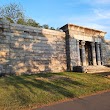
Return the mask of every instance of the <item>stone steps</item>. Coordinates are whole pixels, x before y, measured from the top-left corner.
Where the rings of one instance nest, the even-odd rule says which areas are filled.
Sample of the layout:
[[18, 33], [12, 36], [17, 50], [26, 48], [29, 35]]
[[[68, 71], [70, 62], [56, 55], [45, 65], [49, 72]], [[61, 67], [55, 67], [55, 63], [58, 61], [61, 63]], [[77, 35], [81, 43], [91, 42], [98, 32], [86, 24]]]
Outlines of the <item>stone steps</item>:
[[106, 72], [110, 72], [110, 67], [104, 66], [100, 65], [102, 66], [90, 66], [84, 67], [85, 72], [88, 73], [99, 73]]

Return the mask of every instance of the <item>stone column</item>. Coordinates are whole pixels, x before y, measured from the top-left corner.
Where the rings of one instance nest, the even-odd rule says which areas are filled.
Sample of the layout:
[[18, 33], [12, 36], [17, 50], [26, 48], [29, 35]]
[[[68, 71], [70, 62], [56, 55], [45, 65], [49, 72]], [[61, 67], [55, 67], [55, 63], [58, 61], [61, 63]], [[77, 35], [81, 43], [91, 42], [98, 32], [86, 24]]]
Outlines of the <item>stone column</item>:
[[96, 45], [97, 57], [97, 61], [98, 65], [101, 65], [101, 61], [100, 50], [100, 43], [97, 42]]
[[105, 50], [104, 46], [105, 48], [105, 44], [101, 42], [101, 53], [102, 61], [102, 65], [104, 65], [104, 58], [105, 60], [104, 56], [105, 58], [105, 52], [106, 54]]
[[80, 63], [80, 55], [79, 44], [79, 40], [77, 40], [76, 43], [77, 49], [77, 53], [78, 57], [76, 58], [78, 58], [77, 62], [77, 66], [78, 66], [82, 65]]
[[95, 42], [91, 42], [92, 52], [92, 59], [94, 67], [96, 64], [97, 66], [96, 61], [96, 55], [95, 46]]
[[85, 49], [85, 41], [81, 41], [82, 51], [81, 51], [82, 63], [83, 66], [86, 66], [86, 62]]

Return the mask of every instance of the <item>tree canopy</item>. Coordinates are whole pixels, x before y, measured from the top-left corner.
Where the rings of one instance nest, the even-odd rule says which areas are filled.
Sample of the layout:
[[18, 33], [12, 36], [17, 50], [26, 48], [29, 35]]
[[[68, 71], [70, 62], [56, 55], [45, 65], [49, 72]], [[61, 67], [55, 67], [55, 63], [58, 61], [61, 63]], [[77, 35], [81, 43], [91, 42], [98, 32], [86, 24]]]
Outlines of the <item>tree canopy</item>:
[[5, 19], [9, 21], [11, 22], [9, 23], [14, 23], [30, 26], [37, 27], [41, 27], [47, 29], [55, 30], [55, 28], [53, 27], [49, 27], [49, 25], [47, 24], [41, 25], [37, 22], [31, 18], [27, 19], [26, 15], [25, 14], [21, 5], [19, 4], [13, 3], [9, 3], [11, 4], [5, 5], [0, 7], [0, 17], [1, 19]]
[[46, 29], [49, 29], [49, 26], [46, 24], [45, 23], [42, 27]]
[[24, 17], [24, 13], [21, 7], [19, 7], [21, 6], [15, 3], [10, 3], [10, 4], [0, 7], [0, 17], [3, 18], [7, 19], [12, 22], [16, 23], [18, 20], [19, 19]]
[[36, 27], [40, 27], [40, 24], [36, 22], [36, 21], [32, 19], [28, 19], [27, 21], [27, 25], [30, 26]]

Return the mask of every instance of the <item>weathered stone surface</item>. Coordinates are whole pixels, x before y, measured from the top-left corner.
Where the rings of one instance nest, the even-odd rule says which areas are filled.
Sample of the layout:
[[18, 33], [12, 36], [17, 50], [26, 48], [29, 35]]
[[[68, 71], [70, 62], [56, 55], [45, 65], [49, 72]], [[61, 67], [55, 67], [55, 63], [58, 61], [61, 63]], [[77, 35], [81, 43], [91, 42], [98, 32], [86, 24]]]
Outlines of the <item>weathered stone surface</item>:
[[108, 40], [107, 40], [102, 44], [101, 48], [102, 46], [102, 50], [103, 60], [103, 64], [106, 65], [110, 65], [110, 41]]
[[[106, 33], [107, 32], [105, 32], [98, 30], [89, 28], [76, 25], [71, 24], [67, 24], [64, 26], [60, 28], [66, 33], [66, 52], [67, 58], [66, 56], [67, 63], [67, 67], [68, 71], [74, 70], [73, 69], [73, 67], [80, 67], [85, 70], [85, 67], [87, 67], [92, 65], [93, 69], [94, 67], [94, 66], [98, 65], [97, 67], [101, 65], [110, 65], [110, 42], [105, 42], [104, 37]], [[91, 50], [93, 50], [93, 46], [90, 44], [93, 43], [94, 45], [94, 51]], [[100, 71], [100, 66], [99, 69]], [[106, 70], [105, 68], [104, 70]]]
[[0, 74], [1, 72], [5, 73], [4, 72], [8, 74], [14, 73], [19, 75], [20, 74], [24, 74], [28, 73], [29, 74], [33, 74], [43, 72], [56, 72], [65, 71], [66, 69], [66, 64], [65, 45], [65, 33], [63, 32], [55, 31], [53, 30], [41, 29], [33, 27], [15, 24], [13, 24], [5, 23], [5, 21], [4, 20], [1, 24], [0, 33]]
[[[80, 57], [80, 50], [83, 46], [83, 48], [85, 52], [85, 43], [84, 45], [81, 43], [82, 41], [91, 43], [91, 42], [95, 44], [93, 45], [100, 43], [100, 45], [98, 45], [101, 50], [100, 56], [101, 56], [100, 60], [102, 60], [98, 63], [102, 63], [104, 65], [110, 65], [110, 42], [108, 41], [104, 41], [104, 38], [105, 32], [104, 32], [97, 30], [86, 28], [87, 27], [78, 26], [70, 24], [66, 25], [62, 28], [64, 32], [56, 31], [55, 30], [43, 29], [34, 27], [15, 24], [10, 23], [3, 20], [4, 21], [0, 21], [0, 73], [5, 73], [9, 74], [14, 73], [19, 75], [20, 74], [34, 74], [44, 72], [59, 72], [68, 70], [68, 71], [72, 70], [74, 66], [81, 66], [84, 62], [82, 63]], [[81, 53], [82, 53], [86, 55], [81, 49]], [[99, 57], [95, 59], [98, 59], [99, 61]]]

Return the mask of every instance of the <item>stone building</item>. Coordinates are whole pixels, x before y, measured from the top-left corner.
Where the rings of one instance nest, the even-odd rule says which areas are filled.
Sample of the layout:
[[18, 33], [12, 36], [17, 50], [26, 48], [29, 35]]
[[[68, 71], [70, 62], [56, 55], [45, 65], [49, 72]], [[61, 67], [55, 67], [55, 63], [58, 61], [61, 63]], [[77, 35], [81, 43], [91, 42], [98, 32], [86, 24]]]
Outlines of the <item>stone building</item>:
[[75, 25], [71, 24], [68, 24], [60, 28], [64, 31], [63, 32], [59, 31], [38, 28], [27, 26], [16, 24], [10, 23], [6, 21], [2, 20], [0, 22], [0, 73], [3, 74], [32, 74], [50, 72], [76, 71], [92, 73], [97, 72], [105, 72], [110, 71], [109, 64], [110, 66], [110, 41], [106, 41], [104, 38], [106, 32], [100, 31], [101, 30], [92, 29], [85, 27]]
[[74, 71], [91, 72], [92, 73], [97, 72], [101, 72], [110, 71], [110, 68], [108, 67], [110, 64], [110, 44], [109, 40], [108, 42], [104, 39], [106, 32], [105, 32], [98, 30], [85, 27], [71, 24], [68, 24], [60, 28], [66, 33], [66, 46], [67, 64], [67, 69], [71, 71], [71, 70]]

